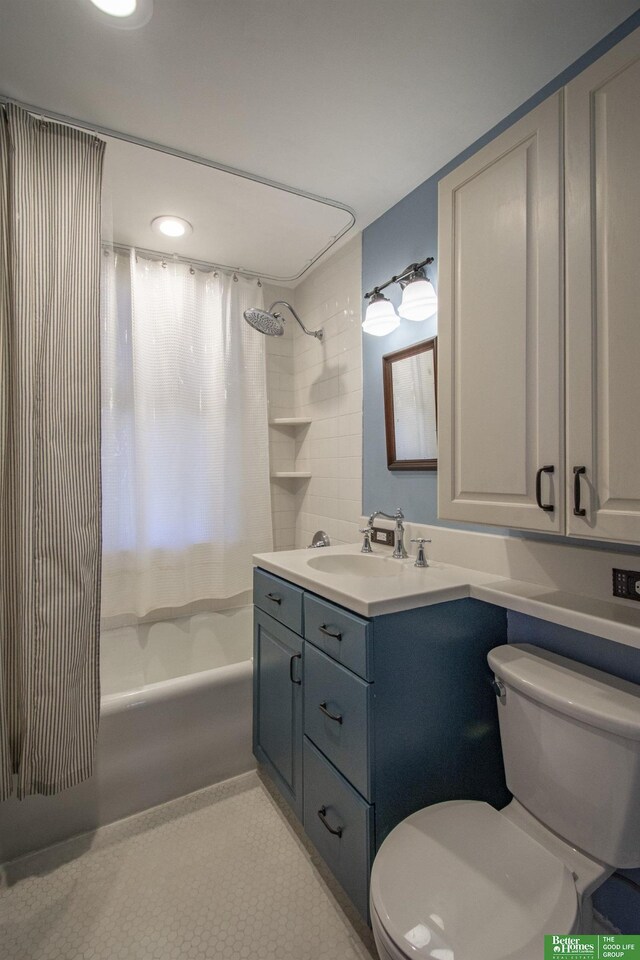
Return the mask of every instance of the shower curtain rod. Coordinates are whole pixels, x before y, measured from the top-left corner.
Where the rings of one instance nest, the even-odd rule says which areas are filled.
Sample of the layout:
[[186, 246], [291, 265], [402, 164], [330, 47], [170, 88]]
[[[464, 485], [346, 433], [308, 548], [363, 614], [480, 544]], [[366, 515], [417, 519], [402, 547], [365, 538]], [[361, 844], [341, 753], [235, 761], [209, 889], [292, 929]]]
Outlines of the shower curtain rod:
[[[297, 275], [283, 278], [258, 273], [254, 271], [242, 270], [243, 274], [264, 278], [285, 286], [300, 279], [310, 269], [356, 225], [356, 212], [347, 204], [294, 187], [181, 150], [95, 124], [90, 123], [62, 114], [20, 101], [8, 96], [0, 91], [0, 105], [12, 104], [36, 117], [61, 123], [79, 130], [126, 142], [198, 164], [324, 205], [343, 211], [349, 218], [349, 222], [334, 235], [325, 246], [308, 261]], [[220, 266], [226, 271], [233, 271], [234, 267]]]
[[[178, 254], [169, 254], [158, 251], [140, 247], [106, 241], [102, 241], [102, 247], [105, 252], [114, 251], [128, 254], [133, 250], [144, 258], [169, 263], [173, 261], [208, 271], [220, 271], [233, 276], [242, 276], [248, 279], [255, 278], [262, 287], [262, 281], [272, 279], [262, 274], [239, 267], [234, 268], [230, 266], [183, 256]], [[285, 285], [280, 280], [279, 285]]]

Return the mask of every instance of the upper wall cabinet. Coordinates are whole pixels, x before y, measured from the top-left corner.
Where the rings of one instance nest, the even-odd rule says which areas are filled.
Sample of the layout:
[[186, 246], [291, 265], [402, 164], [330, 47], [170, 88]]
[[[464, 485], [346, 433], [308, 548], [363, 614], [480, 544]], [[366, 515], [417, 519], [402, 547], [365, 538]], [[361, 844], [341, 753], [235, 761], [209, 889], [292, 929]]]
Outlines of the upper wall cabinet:
[[[439, 513], [441, 517], [624, 542], [640, 542], [640, 435], [636, 421], [640, 405], [640, 272], [637, 265], [640, 241], [640, 31], [636, 31], [553, 96], [447, 177], [440, 183], [439, 290], [440, 472]], [[564, 99], [564, 144], [561, 124]]]
[[568, 530], [570, 535], [640, 543], [640, 286], [640, 31], [633, 33], [566, 87], [566, 266], [567, 478]]
[[[441, 181], [439, 192], [439, 419], [439, 517], [554, 532], [562, 530], [563, 514], [558, 491], [563, 490], [561, 411], [562, 400], [561, 273], [562, 107], [560, 93], [538, 107]], [[554, 509], [540, 509], [536, 500], [536, 476], [540, 502]]]

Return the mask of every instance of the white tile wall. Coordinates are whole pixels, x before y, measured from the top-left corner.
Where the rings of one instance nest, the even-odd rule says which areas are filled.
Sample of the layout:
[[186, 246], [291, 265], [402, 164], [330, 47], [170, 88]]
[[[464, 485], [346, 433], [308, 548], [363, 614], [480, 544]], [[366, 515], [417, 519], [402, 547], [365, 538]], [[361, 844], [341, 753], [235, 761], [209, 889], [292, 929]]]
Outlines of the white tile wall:
[[267, 360], [270, 419], [280, 416], [309, 417], [313, 422], [307, 427], [270, 427], [271, 470], [309, 471], [312, 475], [310, 480], [272, 480], [272, 504], [274, 520], [274, 547], [278, 549], [307, 546], [317, 528], [326, 530], [333, 544], [357, 540], [361, 509], [362, 453], [361, 270], [361, 238], [360, 234], [339, 250], [293, 291], [265, 285], [266, 305], [281, 297], [292, 303], [308, 329], [324, 328], [325, 336], [322, 343], [305, 335], [294, 320], [288, 323], [284, 338], [267, 338]]

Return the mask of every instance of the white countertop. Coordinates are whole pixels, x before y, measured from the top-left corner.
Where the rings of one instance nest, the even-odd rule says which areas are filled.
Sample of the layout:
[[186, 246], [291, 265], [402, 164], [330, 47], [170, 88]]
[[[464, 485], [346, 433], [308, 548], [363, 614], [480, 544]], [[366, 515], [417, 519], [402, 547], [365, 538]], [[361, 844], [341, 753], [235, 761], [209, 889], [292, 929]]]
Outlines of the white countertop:
[[337, 573], [317, 569], [313, 563], [317, 558], [334, 556], [338, 558], [361, 557], [365, 563], [368, 555], [361, 555], [359, 543], [318, 549], [303, 549], [257, 554], [252, 558], [256, 565], [365, 617], [372, 617], [463, 598], [470, 597], [564, 626], [599, 636], [623, 644], [640, 648], [640, 611], [611, 602], [554, 590], [536, 584], [508, 579], [479, 571], [429, 560], [428, 568], [415, 568], [413, 558], [393, 561], [388, 550], [376, 547], [370, 557], [392, 565], [393, 575], [385, 576], [382, 564], [376, 564], [376, 576], [361, 575], [342, 569]]

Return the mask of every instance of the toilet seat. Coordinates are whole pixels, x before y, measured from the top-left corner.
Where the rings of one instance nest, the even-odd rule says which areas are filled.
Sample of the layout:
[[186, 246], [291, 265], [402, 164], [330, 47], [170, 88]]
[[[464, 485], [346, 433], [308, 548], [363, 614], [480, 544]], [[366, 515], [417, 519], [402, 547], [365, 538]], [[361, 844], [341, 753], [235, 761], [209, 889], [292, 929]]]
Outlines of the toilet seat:
[[392, 957], [391, 944], [397, 956], [435, 960], [536, 960], [542, 955], [544, 933], [574, 933], [580, 911], [574, 879], [567, 866], [519, 827], [486, 803], [475, 801], [450, 801], [422, 809], [398, 825], [383, 843], [375, 859], [371, 877], [372, 922], [386, 933], [386, 950]]

